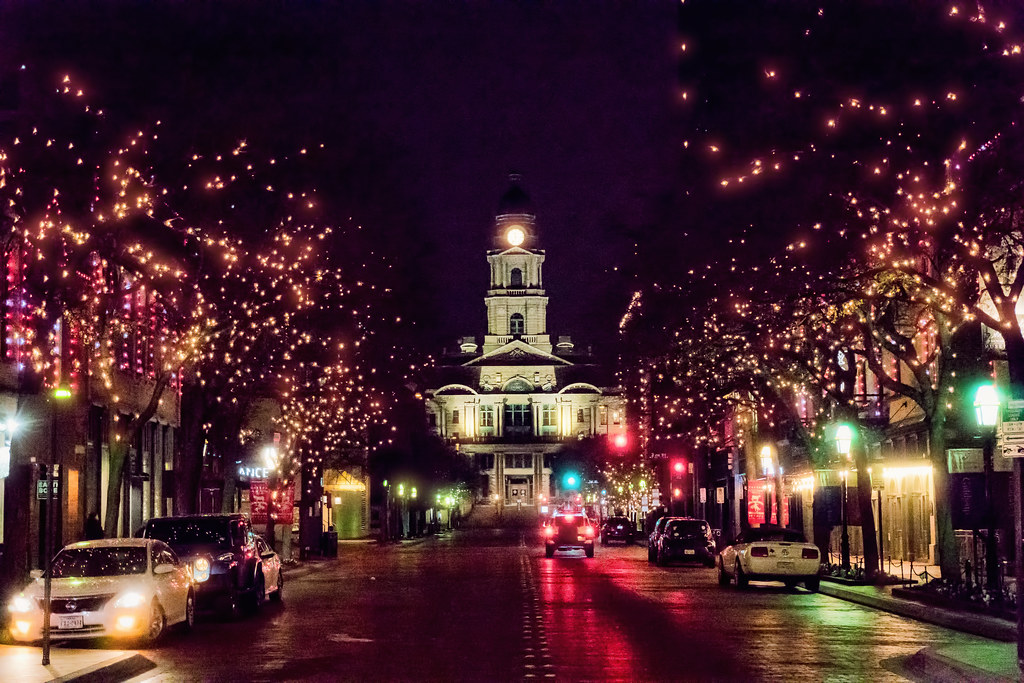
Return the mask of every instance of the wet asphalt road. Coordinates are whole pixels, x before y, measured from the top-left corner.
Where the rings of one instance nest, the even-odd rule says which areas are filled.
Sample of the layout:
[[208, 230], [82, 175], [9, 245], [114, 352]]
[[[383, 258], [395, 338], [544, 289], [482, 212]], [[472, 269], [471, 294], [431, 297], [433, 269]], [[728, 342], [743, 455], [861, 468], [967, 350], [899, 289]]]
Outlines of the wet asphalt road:
[[644, 547], [599, 547], [592, 561], [579, 552], [546, 559], [539, 538], [524, 532], [462, 531], [440, 537], [385, 547], [368, 543], [342, 544], [339, 560], [323, 562], [286, 580], [283, 604], [268, 603], [261, 613], [233, 623], [201, 618], [192, 634], [173, 633], [153, 649], [142, 652], [160, 667], [136, 680], [177, 681], [393, 680], [470, 681], [537, 680], [900, 680], [892, 660], [925, 647], [981, 639], [778, 584], [757, 584], [747, 591], [719, 588], [714, 570], [700, 567], [658, 567], [648, 564]]

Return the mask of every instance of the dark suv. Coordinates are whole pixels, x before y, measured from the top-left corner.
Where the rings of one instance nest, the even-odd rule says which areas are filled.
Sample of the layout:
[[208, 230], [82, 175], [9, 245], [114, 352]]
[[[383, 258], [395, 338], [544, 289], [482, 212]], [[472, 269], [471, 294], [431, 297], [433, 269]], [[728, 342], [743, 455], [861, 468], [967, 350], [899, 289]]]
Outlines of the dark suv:
[[594, 557], [594, 549], [596, 530], [584, 511], [579, 512], [559, 512], [553, 516], [544, 528], [545, 550], [546, 557], [552, 557], [557, 550], [567, 550], [582, 549], [588, 558]]
[[156, 518], [149, 520], [142, 530], [142, 537], [162, 540], [170, 546], [182, 560], [191, 566], [195, 583], [197, 607], [201, 609], [215, 608], [232, 617], [238, 616], [244, 606], [254, 610], [259, 607], [265, 597], [264, 576], [255, 536], [248, 518], [241, 514], [208, 514], [187, 516]]

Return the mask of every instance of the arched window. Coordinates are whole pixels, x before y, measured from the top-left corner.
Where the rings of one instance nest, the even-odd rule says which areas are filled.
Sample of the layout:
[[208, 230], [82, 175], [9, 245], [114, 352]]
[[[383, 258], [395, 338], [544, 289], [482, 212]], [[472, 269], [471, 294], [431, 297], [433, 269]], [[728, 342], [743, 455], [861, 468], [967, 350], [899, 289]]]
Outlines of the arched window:
[[519, 313], [513, 313], [510, 318], [510, 335], [520, 335], [524, 334], [525, 324], [523, 315]]
[[517, 268], [512, 268], [510, 275], [510, 288], [523, 288], [523, 278], [521, 269]]

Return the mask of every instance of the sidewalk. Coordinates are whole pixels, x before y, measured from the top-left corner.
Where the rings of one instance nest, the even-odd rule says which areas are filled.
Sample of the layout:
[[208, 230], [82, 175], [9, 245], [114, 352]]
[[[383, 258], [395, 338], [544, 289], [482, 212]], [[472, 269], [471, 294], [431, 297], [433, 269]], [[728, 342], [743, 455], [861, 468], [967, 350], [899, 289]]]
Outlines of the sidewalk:
[[835, 583], [823, 580], [820, 586], [820, 593], [836, 598], [990, 639], [994, 642], [956, 644], [941, 648], [924, 648], [911, 656], [903, 658], [896, 664], [907, 673], [926, 681], [1020, 681], [1020, 673], [1017, 666], [1016, 623], [1002, 618], [929, 605], [893, 596], [893, 586], [854, 586]]
[[49, 666], [41, 665], [41, 648], [32, 646], [0, 645], [0, 669], [3, 673], [3, 679], [23, 683], [46, 683], [52, 681], [73, 681], [83, 683], [123, 681], [155, 668], [155, 663], [135, 652], [128, 651], [97, 649], [75, 649], [60, 647], [51, 647]]

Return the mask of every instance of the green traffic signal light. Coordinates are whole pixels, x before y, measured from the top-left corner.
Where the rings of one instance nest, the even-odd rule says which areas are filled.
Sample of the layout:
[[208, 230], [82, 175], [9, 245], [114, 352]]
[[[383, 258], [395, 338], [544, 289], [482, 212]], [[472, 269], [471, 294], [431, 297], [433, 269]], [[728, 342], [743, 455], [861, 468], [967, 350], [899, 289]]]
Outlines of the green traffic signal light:
[[568, 472], [563, 475], [563, 487], [569, 490], [578, 490], [581, 482], [580, 477], [576, 472]]

